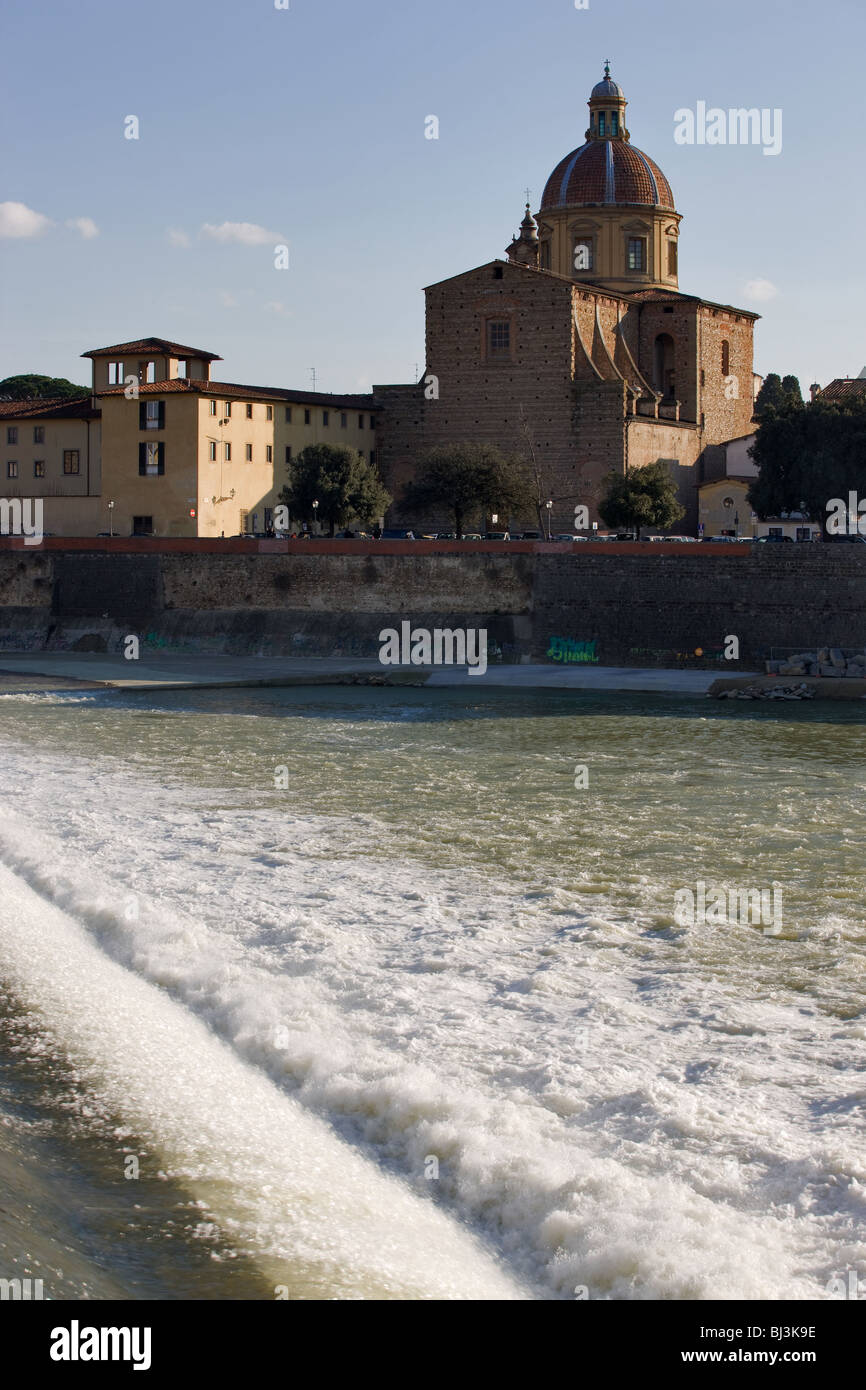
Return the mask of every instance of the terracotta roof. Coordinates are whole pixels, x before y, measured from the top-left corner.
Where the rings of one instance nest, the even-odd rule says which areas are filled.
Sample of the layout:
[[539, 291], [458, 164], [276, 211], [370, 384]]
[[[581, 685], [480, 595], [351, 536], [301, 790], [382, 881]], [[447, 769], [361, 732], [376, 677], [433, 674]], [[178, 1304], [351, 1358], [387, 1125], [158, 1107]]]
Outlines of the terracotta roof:
[[[269, 402], [293, 403], [367, 411], [377, 408], [378, 404], [372, 394], [356, 394], [346, 395], [264, 387], [198, 379], [179, 378], [160, 382], [143, 384], [138, 387], [139, 396], [156, 396], [179, 393], [192, 393], [213, 397], [236, 398]], [[99, 397], [123, 395], [125, 390], [123, 386], [105, 388], [97, 393]]]
[[111, 353], [116, 354], [143, 352], [155, 352], [182, 358], [196, 358], [209, 361], [223, 360], [219, 355], [155, 337], [141, 339], [92, 350], [81, 354], [82, 357], [93, 357]]
[[31, 419], [54, 418], [97, 418], [100, 412], [92, 407], [90, 394], [77, 398], [54, 398], [38, 400], [0, 401], [0, 417], [5, 418]]
[[844, 402], [866, 398], [866, 378], [858, 377], [859, 378], [835, 379], [819, 392], [818, 400], [837, 401]]
[[651, 158], [623, 139], [601, 139], [590, 141], [561, 160], [549, 178], [542, 197], [541, 212], [566, 206], [623, 205], [649, 206], [675, 210], [674, 198], [666, 177]]

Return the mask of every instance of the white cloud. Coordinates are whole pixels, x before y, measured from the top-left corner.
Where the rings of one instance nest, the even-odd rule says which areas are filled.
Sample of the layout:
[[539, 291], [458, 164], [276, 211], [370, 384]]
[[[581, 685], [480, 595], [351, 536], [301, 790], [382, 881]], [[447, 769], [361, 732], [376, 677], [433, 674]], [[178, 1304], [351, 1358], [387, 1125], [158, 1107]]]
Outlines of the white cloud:
[[84, 239], [91, 239], [99, 236], [99, 230], [96, 224], [91, 218], [85, 217], [80, 217], [67, 220], [66, 225], [70, 229], [78, 231]]
[[190, 246], [190, 239], [187, 233], [181, 229], [177, 228], [169, 228], [167, 232], [167, 239], [171, 245], [185, 248]]
[[29, 238], [38, 236], [52, 225], [51, 219], [19, 202], [7, 201], [0, 204], [0, 236], [8, 238]]
[[238, 300], [228, 292], [221, 290], [218, 293], [220, 301], [223, 307], [228, 308], [238, 308]]
[[265, 311], [278, 315], [286, 315], [288, 312], [281, 301], [272, 300], [265, 303], [263, 307]]
[[245, 222], [225, 222], [219, 225], [205, 224], [201, 228], [202, 234], [214, 240], [225, 243], [232, 242], [249, 246], [272, 245], [283, 240], [279, 235], [256, 224]]
[[748, 298], [761, 302], [765, 302], [777, 296], [779, 292], [778, 288], [770, 281], [762, 278], [758, 278], [745, 283], [745, 293]]

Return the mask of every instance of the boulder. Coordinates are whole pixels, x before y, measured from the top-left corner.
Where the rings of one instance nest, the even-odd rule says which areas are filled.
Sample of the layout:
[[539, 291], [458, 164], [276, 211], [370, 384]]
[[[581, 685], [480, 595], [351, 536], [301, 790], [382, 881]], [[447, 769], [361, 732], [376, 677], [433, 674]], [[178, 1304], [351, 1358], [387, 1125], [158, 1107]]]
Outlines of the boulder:
[[823, 677], [841, 677], [842, 672], [839, 667], [829, 664], [821, 663], [818, 668], [818, 674]]
[[830, 662], [833, 666], [843, 669], [847, 662], [841, 649], [837, 648], [830, 649]]

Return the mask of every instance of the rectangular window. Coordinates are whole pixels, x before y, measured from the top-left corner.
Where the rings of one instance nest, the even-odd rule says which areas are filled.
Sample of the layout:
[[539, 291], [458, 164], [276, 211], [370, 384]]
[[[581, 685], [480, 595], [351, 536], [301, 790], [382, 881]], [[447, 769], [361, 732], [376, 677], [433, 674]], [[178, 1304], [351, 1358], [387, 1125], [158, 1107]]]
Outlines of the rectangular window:
[[363, 429], [365, 426], [365, 416], [361, 413], [358, 418], [358, 424], [360, 429]]
[[266, 421], [273, 421], [273, 407], [270, 405], [266, 405]]
[[209, 400], [209, 414], [212, 416], [216, 416], [217, 412], [217, 404], [215, 400]]
[[215, 441], [210, 441], [208, 445], [208, 453], [209, 461], [216, 461], [217, 457], [217, 446]]
[[677, 274], [678, 270], [678, 246], [677, 241], [669, 240], [668, 245], [668, 275], [672, 276]]
[[231, 461], [231, 443], [224, 443], [224, 459], [227, 463]]
[[80, 471], [80, 450], [65, 450], [63, 453], [63, 473], [66, 475], [77, 475]]
[[226, 419], [230, 419], [232, 412], [232, 406], [230, 401], [225, 401], [224, 415]]
[[34, 429], [33, 442], [36, 444], [43, 444], [45, 441], [45, 430], [44, 426], [35, 426]]
[[153, 536], [153, 516], [133, 516], [133, 536]]
[[248, 534], [252, 530], [249, 512], [246, 510], [240, 510], [240, 524], [239, 529], [242, 534]]
[[18, 477], [18, 461], [8, 461], [7, 466], [7, 477], [11, 479]]
[[574, 248], [573, 265], [576, 271], [593, 270], [593, 241], [591, 237], [580, 237], [575, 240]]
[[347, 413], [342, 412], [340, 418], [340, 422], [341, 428], [347, 428], [347, 424], [348, 420]]
[[10, 425], [7, 429], [7, 444], [14, 445], [18, 444], [18, 428]]
[[177, 379], [186, 379], [187, 377], [188, 366], [187, 361], [183, 359], [179, 359], [177, 362]]
[[245, 407], [246, 418], [250, 419], [253, 418], [253, 406], [251, 403], [247, 403]]
[[156, 379], [155, 361], [139, 362], [139, 381], [146, 384], [154, 384]]
[[109, 386], [117, 386], [123, 384], [124, 376], [124, 364], [121, 362], [108, 362], [108, 380]]
[[292, 407], [285, 407], [285, 419], [286, 423], [292, 423]]
[[287, 463], [291, 462], [292, 458], [292, 446], [285, 446], [285, 462]]
[[310, 409], [304, 409], [304, 421], [305, 425], [309, 425], [311, 422], [311, 413]]
[[271, 445], [266, 445], [266, 462], [272, 463], [273, 459], [273, 449]]
[[41, 478], [45, 476], [45, 460], [38, 460], [34, 462], [34, 477]]
[[646, 238], [628, 238], [627, 267], [629, 271], [646, 271]]
[[375, 417], [371, 415], [369, 422], [369, 426], [371, 430], [376, 430], [376, 421]]
[[323, 418], [323, 426], [329, 426], [329, 418], [330, 412], [327, 410], [323, 410], [322, 414]]
[[245, 446], [245, 461], [251, 462], [253, 457], [253, 453], [252, 444], [248, 443]]
[[162, 430], [165, 426], [165, 403], [161, 401], [148, 400], [139, 402], [140, 430]]
[[488, 358], [505, 359], [510, 358], [511, 352], [511, 338], [510, 334], [511, 326], [510, 321], [488, 321]]
[[150, 442], [142, 442], [139, 446], [139, 476], [160, 476], [164, 474], [164, 455], [165, 447], [164, 443]]
[[377, 450], [370, 450], [370, 462], [371, 466], [375, 466], [377, 462]]

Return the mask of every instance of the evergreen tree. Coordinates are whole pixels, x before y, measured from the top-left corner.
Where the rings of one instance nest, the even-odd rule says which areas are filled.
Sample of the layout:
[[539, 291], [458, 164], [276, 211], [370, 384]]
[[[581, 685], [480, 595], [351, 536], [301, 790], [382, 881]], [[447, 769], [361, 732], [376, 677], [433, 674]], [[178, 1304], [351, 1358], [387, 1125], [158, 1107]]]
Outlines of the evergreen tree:
[[494, 512], [517, 513], [529, 510], [532, 504], [531, 480], [522, 461], [504, 455], [492, 445], [466, 442], [434, 448], [420, 460], [418, 475], [405, 489], [402, 505], [404, 510], [420, 516], [435, 510], [446, 510], [453, 514], [456, 534], [460, 537], [467, 522], [478, 521]]
[[0, 382], [0, 399], [9, 400], [33, 400], [57, 398], [70, 399], [85, 397], [90, 394], [90, 387], [78, 386], [64, 378], [56, 378], [35, 374], [24, 374], [8, 377]]
[[669, 528], [685, 514], [685, 510], [677, 500], [675, 486], [667, 464], [662, 460], [644, 467], [635, 469], [626, 474], [610, 473], [604, 481], [607, 490], [597, 509], [605, 524], [618, 528], [633, 529], [638, 540], [643, 526], [661, 529]]
[[381, 481], [378, 471], [361, 453], [349, 447], [319, 444], [308, 446], [288, 464], [289, 481], [280, 493], [280, 501], [288, 506], [290, 514], [310, 523], [315, 519], [328, 525], [332, 537], [337, 525], [344, 526], [356, 518], [365, 525], [374, 521], [385, 512], [391, 500]]

